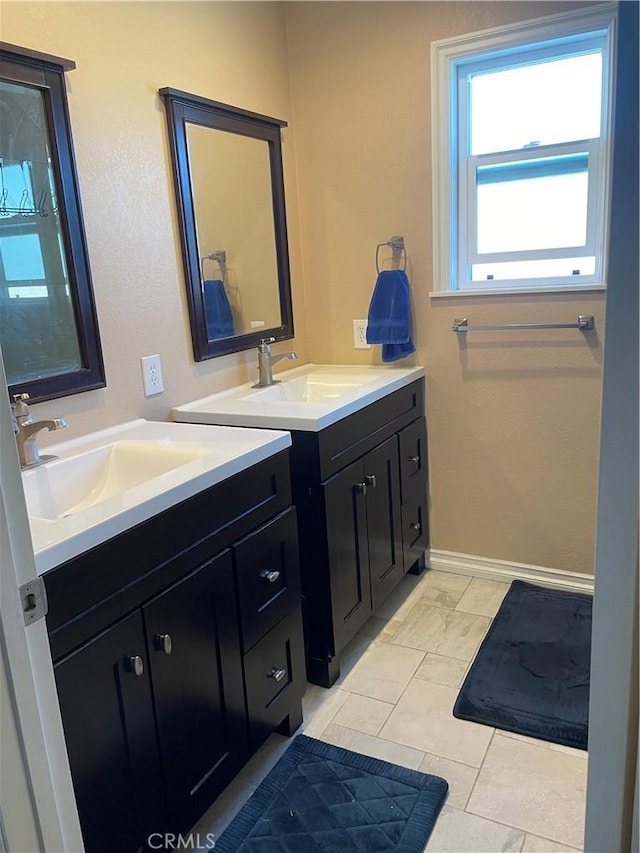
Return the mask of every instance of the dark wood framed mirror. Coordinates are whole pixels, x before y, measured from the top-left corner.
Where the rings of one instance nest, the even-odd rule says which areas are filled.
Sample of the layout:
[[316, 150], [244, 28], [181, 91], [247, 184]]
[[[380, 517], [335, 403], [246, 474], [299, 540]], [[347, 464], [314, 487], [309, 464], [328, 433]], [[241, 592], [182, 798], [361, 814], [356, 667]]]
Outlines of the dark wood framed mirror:
[[287, 126], [285, 122], [170, 88], [158, 91], [164, 102], [167, 116], [189, 308], [194, 357], [198, 361], [255, 347], [264, 338], [289, 339], [293, 337], [293, 317], [291, 296], [280, 128]]
[[102, 387], [106, 384], [82, 215], [66, 95], [65, 72], [75, 68], [75, 62], [0, 42], [0, 340], [10, 394], [28, 393], [32, 401], [40, 401]]

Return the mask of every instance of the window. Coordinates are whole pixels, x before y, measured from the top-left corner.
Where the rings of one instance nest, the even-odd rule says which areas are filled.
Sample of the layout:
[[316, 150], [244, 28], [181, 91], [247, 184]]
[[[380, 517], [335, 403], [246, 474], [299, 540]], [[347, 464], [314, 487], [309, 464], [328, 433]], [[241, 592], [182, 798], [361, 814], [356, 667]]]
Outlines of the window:
[[598, 6], [433, 44], [434, 259], [435, 291], [450, 294], [599, 288], [604, 286], [610, 130], [611, 46], [615, 12], [610, 6]]

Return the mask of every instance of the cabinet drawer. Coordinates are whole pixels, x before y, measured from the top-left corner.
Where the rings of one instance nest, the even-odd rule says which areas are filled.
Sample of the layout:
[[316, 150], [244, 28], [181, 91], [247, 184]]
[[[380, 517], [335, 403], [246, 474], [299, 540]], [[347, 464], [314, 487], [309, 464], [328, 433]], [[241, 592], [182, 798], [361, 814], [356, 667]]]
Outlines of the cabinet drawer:
[[235, 545], [234, 549], [243, 648], [245, 653], [292, 610], [300, 605], [300, 578], [296, 515], [295, 508], [291, 508]]
[[427, 471], [427, 440], [425, 419], [421, 418], [404, 429], [399, 433], [402, 506], [403, 544], [403, 560], [405, 572], [422, 556], [429, 543], [428, 526]]
[[425, 419], [421, 418], [399, 432], [400, 444], [400, 454], [401, 486], [403, 501], [415, 492], [426, 493], [427, 469], [427, 443]]
[[428, 518], [426, 496], [416, 494], [405, 502], [402, 507], [403, 535], [403, 563], [405, 572], [422, 556], [429, 543], [428, 528]]
[[254, 751], [285, 718], [294, 704], [301, 697], [305, 682], [305, 671], [301, 615], [299, 606], [263, 638], [244, 658], [244, 668], [251, 751]]

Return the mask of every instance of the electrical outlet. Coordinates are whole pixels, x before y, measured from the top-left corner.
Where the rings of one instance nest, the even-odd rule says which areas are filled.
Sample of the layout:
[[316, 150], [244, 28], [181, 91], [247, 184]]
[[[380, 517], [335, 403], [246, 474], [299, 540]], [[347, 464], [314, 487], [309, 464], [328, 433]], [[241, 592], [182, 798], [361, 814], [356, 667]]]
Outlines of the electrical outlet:
[[156, 355], [146, 356], [141, 358], [142, 373], [145, 397], [149, 397], [163, 393], [163, 384], [160, 357], [157, 353]]
[[359, 320], [353, 320], [353, 326], [354, 348], [359, 349], [370, 349], [372, 345], [367, 343], [366, 338], [367, 325], [368, 321], [364, 319]]

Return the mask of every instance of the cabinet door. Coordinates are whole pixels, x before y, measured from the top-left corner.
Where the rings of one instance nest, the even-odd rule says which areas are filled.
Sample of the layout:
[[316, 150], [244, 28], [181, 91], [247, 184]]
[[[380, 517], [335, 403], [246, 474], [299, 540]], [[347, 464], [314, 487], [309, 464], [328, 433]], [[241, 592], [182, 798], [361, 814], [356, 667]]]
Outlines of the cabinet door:
[[376, 609], [400, 580], [403, 574], [400, 483], [399, 471], [398, 438], [393, 436], [365, 456], [364, 462], [365, 474], [364, 480], [367, 486], [366, 499], [372, 608]]
[[164, 831], [166, 822], [142, 619], [141, 612], [137, 611], [57, 663], [54, 668], [69, 758], [86, 853], [133, 853], [146, 848], [146, 840], [151, 833]]
[[228, 783], [246, 758], [248, 747], [242, 683], [242, 672], [231, 554], [225, 551], [151, 601], [143, 610], [149, 653], [160, 751], [170, 825], [175, 831], [184, 831], [192, 825]]
[[427, 441], [425, 419], [421, 418], [399, 433], [400, 445], [404, 567], [405, 572], [423, 555], [429, 541], [427, 491]]
[[323, 486], [329, 560], [334, 646], [334, 655], [338, 654], [371, 614], [371, 588], [370, 584], [366, 510], [366, 486], [364, 482], [364, 465], [362, 460], [358, 460], [327, 481]]

